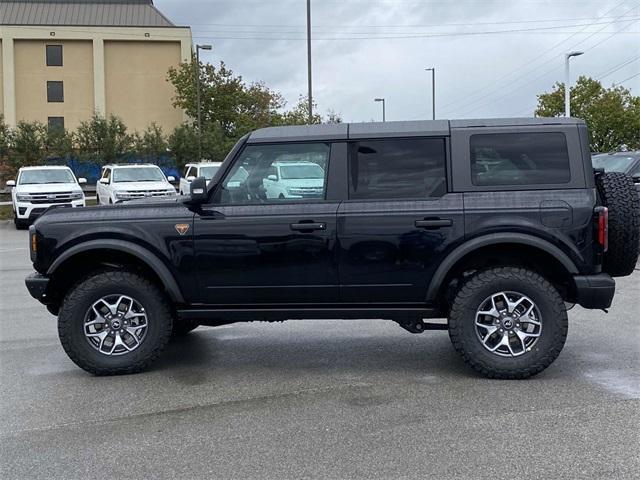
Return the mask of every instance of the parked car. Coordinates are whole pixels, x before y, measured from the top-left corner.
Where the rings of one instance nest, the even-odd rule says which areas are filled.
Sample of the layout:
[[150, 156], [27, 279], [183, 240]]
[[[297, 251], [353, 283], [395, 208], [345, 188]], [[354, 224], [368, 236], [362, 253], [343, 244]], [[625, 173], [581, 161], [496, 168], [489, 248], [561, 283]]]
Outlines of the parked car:
[[185, 165], [184, 173], [179, 182], [179, 195], [188, 195], [190, 192], [190, 183], [198, 177], [204, 177], [208, 182], [212, 179], [219, 169], [222, 163], [223, 162], [204, 162], [200, 163], [189, 163]]
[[323, 192], [323, 185], [325, 181], [325, 171], [319, 164], [307, 161], [303, 162], [295, 160], [273, 162], [267, 176], [263, 182], [266, 191], [266, 195], [268, 199], [282, 198], [322, 198]]
[[18, 170], [17, 180], [9, 180], [5, 185], [12, 187], [11, 196], [14, 215], [14, 222], [17, 229], [25, 228], [51, 206], [66, 207], [85, 207], [85, 196], [80, 185], [86, 183], [86, 179], [82, 178], [77, 179], [71, 170], [64, 166], [43, 166], [41, 167], [23, 167]]
[[[490, 378], [525, 378], [546, 369], [560, 354], [568, 333], [567, 303], [590, 309], [607, 309], [616, 293], [613, 278], [632, 274], [638, 258], [639, 201], [630, 178], [626, 174], [593, 172], [585, 122], [572, 118], [529, 119], [398, 122], [279, 127], [257, 130], [242, 138], [230, 152], [213, 183], [201, 177], [191, 182], [191, 196], [142, 200], [109, 208], [47, 212], [30, 229], [29, 248], [36, 273], [25, 280], [30, 293], [58, 317], [58, 330], [64, 350], [79, 367], [98, 375], [132, 373], [146, 368], [160, 353], [172, 335], [184, 334], [200, 325], [215, 326], [234, 322], [300, 319], [390, 319], [412, 333], [447, 329], [454, 347], [472, 368]], [[312, 161], [325, 171], [319, 196], [270, 197], [264, 184], [274, 167], [293, 160]], [[297, 185], [291, 178], [290, 188], [306, 186], [306, 174]]]
[[102, 168], [101, 176], [96, 186], [97, 201], [99, 205], [113, 204], [141, 198], [175, 196], [177, 191], [170, 182], [176, 181], [173, 176], [166, 177], [158, 166], [150, 164], [124, 164], [122, 165], [107, 165]]
[[632, 177], [640, 195], [640, 151], [632, 151], [630, 152], [625, 152], [603, 153], [593, 155], [592, 159], [594, 168], [601, 168], [608, 172], [622, 172]]

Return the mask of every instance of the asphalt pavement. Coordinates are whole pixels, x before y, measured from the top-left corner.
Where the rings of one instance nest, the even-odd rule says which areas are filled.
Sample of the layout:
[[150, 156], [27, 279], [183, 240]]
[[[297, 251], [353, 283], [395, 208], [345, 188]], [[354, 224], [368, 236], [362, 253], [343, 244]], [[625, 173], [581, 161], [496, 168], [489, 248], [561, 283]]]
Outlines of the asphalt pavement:
[[8, 479], [197, 478], [226, 479], [378, 478], [491, 479], [514, 478], [637, 479], [640, 466], [640, 273], [618, 280], [617, 296], [609, 313], [574, 308], [570, 313], [570, 335], [561, 356], [546, 371], [527, 381], [495, 381], [482, 378], [467, 368], [452, 348], [446, 332], [408, 333], [390, 321], [293, 321], [273, 324], [251, 323], [212, 328], [201, 327], [183, 339], [172, 342], [152, 371], [130, 376], [96, 378], [79, 369], [66, 356], [57, 340], [56, 319], [28, 295], [22, 279], [30, 272], [26, 233], [0, 223], [0, 479]]

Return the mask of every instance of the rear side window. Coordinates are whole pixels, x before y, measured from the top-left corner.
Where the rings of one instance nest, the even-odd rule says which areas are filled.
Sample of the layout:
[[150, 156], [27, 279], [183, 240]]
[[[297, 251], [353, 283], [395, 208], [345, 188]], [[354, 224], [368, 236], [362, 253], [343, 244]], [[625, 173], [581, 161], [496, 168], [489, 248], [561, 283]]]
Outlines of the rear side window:
[[445, 155], [445, 142], [443, 138], [417, 138], [413, 139], [390, 139], [361, 141], [353, 145], [349, 163], [349, 199], [420, 199], [432, 197], [440, 197], [446, 193]]
[[471, 171], [473, 184], [477, 186], [492, 186], [558, 184], [568, 183], [571, 178], [567, 144], [565, 134], [557, 132], [549, 133], [532, 133], [477, 134], [470, 137]]

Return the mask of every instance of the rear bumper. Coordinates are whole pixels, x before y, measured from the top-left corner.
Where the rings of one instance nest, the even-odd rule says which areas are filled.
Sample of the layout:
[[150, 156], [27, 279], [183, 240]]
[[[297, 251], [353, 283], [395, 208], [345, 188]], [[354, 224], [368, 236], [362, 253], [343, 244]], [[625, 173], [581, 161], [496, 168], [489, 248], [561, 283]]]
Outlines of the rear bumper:
[[584, 276], [573, 276], [576, 289], [576, 303], [587, 309], [605, 309], [610, 307], [615, 293], [615, 281], [608, 274], [602, 273], [601, 274]]
[[39, 301], [44, 304], [47, 304], [47, 290], [50, 278], [37, 273], [34, 273], [25, 278], [25, 283], [27, 288], [31, 296]]

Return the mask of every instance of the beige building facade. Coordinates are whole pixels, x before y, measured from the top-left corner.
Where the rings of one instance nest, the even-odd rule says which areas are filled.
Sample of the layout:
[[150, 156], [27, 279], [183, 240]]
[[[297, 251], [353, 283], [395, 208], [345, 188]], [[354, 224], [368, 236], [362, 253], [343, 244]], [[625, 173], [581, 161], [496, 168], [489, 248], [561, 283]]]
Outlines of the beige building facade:
[[185, 120], [185, 114], [171, 105], [175, 93], [173, 87], [166, 79], [170, 67], [190, 61], [192, 40], [190, 28], [175, 26], [155, 8], [151, 0], [36, 1], [24, 0], [0, 3], [0, 109], [7, 124], [14, 126], [20, 121], [37, 121], [51, 125], [62, 125], [69, 130], [75, 130], [79, 124], [96, 113], [104, 116], [115, 115], [121, 118], [130, 130], [141, 131], [154, 121], [168, 133]]

